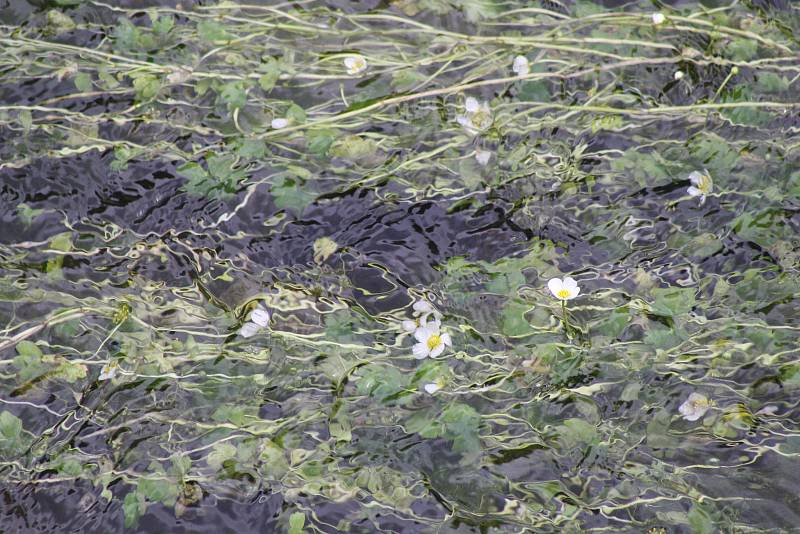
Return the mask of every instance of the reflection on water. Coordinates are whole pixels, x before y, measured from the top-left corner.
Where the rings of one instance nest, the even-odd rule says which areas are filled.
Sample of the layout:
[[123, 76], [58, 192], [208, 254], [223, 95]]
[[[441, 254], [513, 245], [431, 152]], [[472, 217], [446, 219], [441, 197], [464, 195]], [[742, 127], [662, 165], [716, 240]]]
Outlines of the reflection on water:
[[[798, 169], [798, 9], [783, 2], [711, 7], [688, 2], [664, 9], [665, 21], [655, 24], [652, 5], [609, 2], [316, 2], [250, 5], [67, 2], [50, 4], [0, 0], [0, 320], [0, 512], [9, 532], [81, 531], [202, 532], [695, 532], [786, 531], [800, 524], [793, 462], [800, 449], [797, 427], [800, 176]], [[414, 336], [401, 327], [419, 300], [433, 303], [454, 343], [437, 358], [414, 359]], [[582, 293], [563, 307], [546, 289], [549, 278], [576, 277]], [[271, 318], [250, 338], [238, 334], [258, 304]], [[692, 197], [690, 173], [706, 169], [714, 185]], [[367, 69], [349, 76], [343, 59], [357, 53], [367, 60]], [[515, 79], [511, 64], [521, 54], [530, 62], [529, 78]], [[697, 417], [681, 418], [680, 405], [704, 398]]]

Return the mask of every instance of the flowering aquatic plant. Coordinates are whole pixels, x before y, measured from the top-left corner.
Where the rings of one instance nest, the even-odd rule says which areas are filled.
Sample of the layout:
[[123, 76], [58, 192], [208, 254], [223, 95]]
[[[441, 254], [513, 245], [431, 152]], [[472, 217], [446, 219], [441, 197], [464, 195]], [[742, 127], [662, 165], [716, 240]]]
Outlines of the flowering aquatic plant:
[[447, 346], [452, 346], [452, 340], [449, 334], [441, 332], [439, 320], [429, 321], [425, 326], [419, 327], [414, 333], [415, 339], [419, 342], [412, 348], [414, 357], [418, 359], [423, 359], [427, 357], [436, 357], [440, 355]]
[[512, 66], [512, 70], [516, 75], [520, 76], [524, 76], [529, 74], [530, 69], [528, 60], [524, 55], [519, 55], [514, 58]]
[[253, 336], [258, 333], [260, 329], [268, 326], [270, 319], [270, 313], [260, 304], [251, 312], [249, 321], [244, 323], [240, 329], [240, 333], [243, 337], [248, 338]]
[[408, 332], [415, 332], [418, 328], [427, 325], [428, 317], [432, 315], [436, 321], [441, 320], [442, 314], [435, 309], [428, 301], [421, 300], [414, 303], [412, 316], [414, 316], [414, 320], [404, 320], [402, 323], [402, 328]]
[[700, 197], [700, 205], [704, 204], [707, 195], [711, 194], [713, 190], [713, 181], [708, 171], [704, 170], [702, 173], [698, 171], [693, 171], [688, 177], [692, 185], [687, 190], [688, 194], [694, 197]]
[[456, 117], [458, 123], [470, 134], [475, 135], [485, 130], [491, 126], [493, 119], [488, 102], [480, 102], [473, 97], [467, 97], [464, 104], [465, 113]]
[[688, 421], [695, 421], [704, 416], [708, 409], [712, 406], [712, 402], [704, 395], [694, 392], [679, 406], [679, 411], [684, 419]]
[[363, 72], [367, 69], [368, 65], [366, 60], [363, 56], [359, 55], [353, 55], [345, 58], [343, 62], [348, 74], [353, 75], [357, 75]]

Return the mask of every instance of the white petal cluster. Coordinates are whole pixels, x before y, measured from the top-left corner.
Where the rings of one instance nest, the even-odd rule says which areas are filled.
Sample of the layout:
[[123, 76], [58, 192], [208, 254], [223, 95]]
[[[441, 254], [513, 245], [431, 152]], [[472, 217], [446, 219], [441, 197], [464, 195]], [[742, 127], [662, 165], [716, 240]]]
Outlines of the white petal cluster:
[[456, 117], [457, 122], [471, 135], [475, 135], [489, 128], [493, 122], [492, 112], [487, 101], [480, 102], [472, 96], [465, 99], [465, 113]]
[[437, 320], [428, 321], [426, 325], [419, 328], [414, 332], [414, 336], [417, 341], [412, 350], [413, 354], [416, 359], [423, 359], [427, 357], [435, 358], [442, 354], [447, 346], [452, 347], [452, 340], [450, 334], [441, 332], [441, 323]]
[[404, 330], [413, 333], [417, 342], [413, 347], [412, 351], [415, 358], [420, 359], [439, 356], [448, 346], [452, 347], [452, 340], [450, 335], [441, 329], [441, 322], [442, 314], [434, 308], [430, 302], [421, 300], [414, 303], [413, 308], [414, 320], [405, 320], [402, 324]]
[[353, 55], [346, 57], [343, 61], [344, 65], [348, 74], [353, 75], [357, 75], [363, 72], [367, 69], [368, 65], [366, 60], [363, 56], [359, 55]]
[[688, 177], [692, 185], [687, 189], [688, 195], [700, 197], [700, 205], [704, 204], [707, 195], [711, 194], [713, 190], [713, 181], [708, 171], [704, 170], [702, 173], [698, 171], [693, 171]]
[[575, 280], [571, 277], [565, 277], [563, 280], [559, 278], [553, 278], [548, 281], [548, 287], [554, 297], [564, 301], [573, 299], [573, 298], [577, 297], [580, 292], [580, 288]]
[[268, 326], [270, 319], [270, 313], [260, 304], [251, 312], [249, 320], [242, 325], [239, 333], [245, 338], [249, 338], [257, 334], [262, 328], [266, 328]]
[[432, 316], [436, 321], [441, 320], [442, 314], [436, 310], [430, 303], [424, 300], [421, 300], [414, 303], [413, 308], [413, 320], [403, 320], [402, 325], [403, 329], [411, 333], [415, 332], [419, 328], [426, 325], [429, 317]]
[[115, 360], [109, 360], [101, 369], [100, 375], [98, 377], [98, 381], [103, 381], [113, 379], [116, 375], [119, 368], [119, 363]]
[[514, 58], [512, 66], [512, 71], [518, 76], [524, 76], [530, 73], [530, 68], [528, 60], [524, 55], [519, 55]]
[[695, 392], [690, 394], [686, 401], [683, 402], [679, 407], [679, 411], [683, 418], [688, 421], [695, 421], [702, 417], [708, 410], [711, 406], [712, 402], [704, 395]]
[[284, 118], [274, 118], [271, 122], [271, 127], [274, 129], [278, 129], [285, 128], [289, 123], [288, 119]]

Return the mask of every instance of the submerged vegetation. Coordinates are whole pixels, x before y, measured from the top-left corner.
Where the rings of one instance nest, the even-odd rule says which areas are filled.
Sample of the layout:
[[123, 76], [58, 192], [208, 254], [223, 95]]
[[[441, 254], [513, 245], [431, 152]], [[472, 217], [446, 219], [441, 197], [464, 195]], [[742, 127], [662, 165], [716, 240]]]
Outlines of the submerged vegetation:
[[54, 0], [0, 9], [0, 358], [0, 492], [13, 511], [1, 519], [11, 529], [170, 531], [173, 525], [214, 524], [233, 531], [340, 532], [746, 532], [788, 530], [800, 524], [795, 466], [800, 449], [800, 100], [800, 9], [782, 0], [668, 6], [636, 1], [615, 9], [594, 1], [398, 0], [360, 5], [352, 2], [184, 2], [133, 8], [92, 0]]

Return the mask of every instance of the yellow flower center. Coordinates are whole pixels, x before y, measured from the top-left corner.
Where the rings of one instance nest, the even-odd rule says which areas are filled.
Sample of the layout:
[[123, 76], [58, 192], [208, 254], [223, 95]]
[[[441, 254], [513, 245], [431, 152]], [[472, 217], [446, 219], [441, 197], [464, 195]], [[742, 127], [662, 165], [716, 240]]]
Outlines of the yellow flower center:
[[557, 297], [561, 299], [567, 299], [570, 295], [570, 291], [565, 288], [561, 288], [557, 293]]
[[710, 193], [711, 188], [712, 184], [711, 178], [707, 175], [702, 175], [700, 179], [699, 183], [697, 187], [702, 193], [706, 194]]
[[433, 334], [428, 338], [427, 343], [427, 347], [431, 350], [432, 350], [439, 346], [441, 342], [441, 338], [438, 334]]

